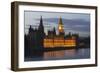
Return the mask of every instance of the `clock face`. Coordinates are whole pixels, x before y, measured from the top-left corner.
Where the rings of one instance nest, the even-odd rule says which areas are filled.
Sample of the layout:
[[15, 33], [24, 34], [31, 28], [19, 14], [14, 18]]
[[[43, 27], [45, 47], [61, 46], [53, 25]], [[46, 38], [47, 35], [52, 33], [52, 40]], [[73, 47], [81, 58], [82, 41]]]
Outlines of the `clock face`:
[[60, 32], [63, 32], [63, 27], [64, 26], [60, 25], [59, 24], [58, 29]]
[[59, 30], [63, 29], [61, 28], [63, 27], [59, 26]]

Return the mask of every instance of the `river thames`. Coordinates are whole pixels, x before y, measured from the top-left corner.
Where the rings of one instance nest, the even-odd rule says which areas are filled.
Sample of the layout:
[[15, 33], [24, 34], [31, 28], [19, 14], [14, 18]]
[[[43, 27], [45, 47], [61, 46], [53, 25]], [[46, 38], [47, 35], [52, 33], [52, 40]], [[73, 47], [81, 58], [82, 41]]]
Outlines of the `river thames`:
[[80, 48], [76, 49], [75, 48], [71, 49], [60, 50], [48, 51], [35, 51], [33, 52], [33, 56], [31, 57], [25, 57], [24, 61], [39, 61], [52, 60], [63, 60], [76, 59], [86, 59], [90, 58], [90, 48]]

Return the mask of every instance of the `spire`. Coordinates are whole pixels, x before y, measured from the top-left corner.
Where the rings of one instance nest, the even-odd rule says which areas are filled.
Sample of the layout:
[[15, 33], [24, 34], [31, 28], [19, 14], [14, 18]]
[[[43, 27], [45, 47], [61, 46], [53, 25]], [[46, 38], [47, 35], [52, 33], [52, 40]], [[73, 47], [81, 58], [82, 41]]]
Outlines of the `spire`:
[[41, 15], [40, 21], [40, 25], [42, 25], [43, 24], [42, 17]]
[[29, 29], [29, 33], [31, 33], [33, 30], [32, 26], [30, 25]]
[[30, 30], [32, 28], [31, 24], [30, 26]]
[[42, 17], [41, 15], [39, 27], [38, 29], [40, 30], [44, 30], [43, 22]]
[[59, 24], [63, 25], [61, 16], [60, 15]]
[[44, 33], [44, 29], [42, 16], [40, 18], [40, 23], [38, 28], [39, 32], [43, 35]]
[[53, 31], [53, 35], [56, 35], [56, 30], [54, 26]]

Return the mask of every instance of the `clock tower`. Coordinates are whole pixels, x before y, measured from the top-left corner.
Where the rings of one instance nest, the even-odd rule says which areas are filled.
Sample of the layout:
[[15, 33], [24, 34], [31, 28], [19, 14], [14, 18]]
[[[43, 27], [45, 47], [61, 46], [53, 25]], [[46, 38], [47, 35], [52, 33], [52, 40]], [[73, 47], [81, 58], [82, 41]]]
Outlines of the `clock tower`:
[[64, 35], [64, 27], [61, 16], [59, 20], [58, 27], [59, 35], [65, 36]]

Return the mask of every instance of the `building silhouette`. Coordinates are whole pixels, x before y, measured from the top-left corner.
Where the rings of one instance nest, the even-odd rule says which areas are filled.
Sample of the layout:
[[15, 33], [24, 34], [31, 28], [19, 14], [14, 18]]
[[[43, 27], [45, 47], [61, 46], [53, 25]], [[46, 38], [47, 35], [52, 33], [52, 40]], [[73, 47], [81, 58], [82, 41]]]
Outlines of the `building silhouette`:
[[40, 22], [38, 28], [32, 28], [32, 25], [30, 25], [28, 34], [26, 35], [25, 36], [25, 44], [24, 42], [25, 46], [24, 44], [25, 49], [25, 53], [26, 51], [25, 56], [32, 56], [33, 55], [33, 51], [36, 50], [42, 50], [43, 48], [43, 41], [45, 36], [43, 22], [42, 17], [41, 15]]

